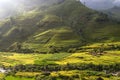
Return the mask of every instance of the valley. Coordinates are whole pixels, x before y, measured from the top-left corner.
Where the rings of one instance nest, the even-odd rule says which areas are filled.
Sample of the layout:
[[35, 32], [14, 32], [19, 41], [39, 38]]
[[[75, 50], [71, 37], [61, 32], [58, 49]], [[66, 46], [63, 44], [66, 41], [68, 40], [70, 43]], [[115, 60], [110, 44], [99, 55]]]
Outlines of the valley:
[[[32, 80], [51, 79], [62, 79], [69, 80], [66, 78], [77, 80], [81, 78], [83, 80], [83, 79], [90, 80], [95, 80], [100, 77], [104, 79], [105, 80], [118, 80], [120, 79], [119, 74], [119, 69], [120, 57], [119, 59], [120, 52], [118, 46], [117, 48], [113, 50], [109, 48], [111, 50], [106, 49], [103, 53], [99, 54], [96, 53], [98, 52], [91, 54], [91, 52], [92, 50], [97, 48], [97, 49], [101, 48], [101, 45], [105, 44], [102, 47], [104, 49], [110, 46], [106, 46], [108, 45], [116, 45], [120, 42], [117, 42], [113, 43], [99, 43], [93, 44], [86, 46], [81, 47], [80, 50], [76, 50], [76, 52], [74, 53], [63, 53], [45, 54], [40, 54], [36, 53], [32, 54], [28, 53], [29, 54], [23, 53], [0, 52], [1, 57], [0, 58], [1, 59], [0, 64], [4, 66], [1, 66], [9, 70], [10, 68], [10, 72], [7, 72], [7, 75], [5, 75], [2, 77], [6, 76], [5, 80], [11, 80], [14, 78], [17, 80], [23, 79], [24, 80]], [[3, 74], [4, 73], [1, 73], [1, 78]], [[100, 53], [99, 51], [98, 53]], [[116, 75], [117, 73], [117, 77]]]
[[[19, 14], [18, 15], [19, 8], [14, 12], [13, 16], [8, 17], [0, 21], [0, 80], [120, 80], [120, 22], [118, 17], [116, 20], [116, 16], [119, 16], [119, 13], [117, 13], [119, 9], [117, 8], [115, 15], [109, 14], [109, 9], [103, 12], [94, 10], [87, 7], [78, 0], [40, 0], [32, 0], [28, 1], [20, 0], [22, 3], [18, 4], [22, 6], [22, 10], [27, 9]], [[112, 8], [113, 13], [115, 8]]]

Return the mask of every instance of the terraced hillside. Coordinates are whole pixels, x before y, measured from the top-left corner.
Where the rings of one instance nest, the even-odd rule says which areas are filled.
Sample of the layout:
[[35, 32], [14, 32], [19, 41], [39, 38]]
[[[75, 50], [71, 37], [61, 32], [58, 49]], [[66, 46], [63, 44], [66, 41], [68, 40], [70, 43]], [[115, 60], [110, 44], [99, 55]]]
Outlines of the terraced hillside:
[[1, 31], [0, 38], [0, 46], [1, 50], [4, 50], [15, 51], [19, 50], [15, 47], [19, 45], [22, 47], [20, 47], [23, 51], [23, 52], [27, 50], [30, 51], [30, 52], [34, 51], [39, 52], [47, 52], [51, 51], [51, 52], [57, 51], [55, 52], [63, 51], [67, 51], [70, 49], [69, 48], [83, 45], [89, 43], [93, 42], [112, 41], [119, 41], [119, 33], [120, 31], [119, 26], [120, 24], [115, 21], [111, 20], [108, 15], [98, 12], [97, 12], [86, 7], [79, 2], [75, 0], [61, 0], [60, 2], [56, 1], [55, 4], [49, 3], [52, 4], [48, 6], [49, 1], [43, 1], [43, 3], [47, 3], [47, 5], [45, 4], [33, 9], [22, 15], [16, 17], [12, 17], [3, 21], [0, 22], [1, 28], [0, 26]]
[[[26, 12], [16, 16], [12, 16], [4, 20], [0, 21], [0, 80], [120, 80], [120, 36], [120, 22], [108, 15], [88, 8], [77, 0], [25, 0], [19, 0], [24, 2], [23, 7], [28, 8]], [[32, 5], [34, 6], [29, 6]]]

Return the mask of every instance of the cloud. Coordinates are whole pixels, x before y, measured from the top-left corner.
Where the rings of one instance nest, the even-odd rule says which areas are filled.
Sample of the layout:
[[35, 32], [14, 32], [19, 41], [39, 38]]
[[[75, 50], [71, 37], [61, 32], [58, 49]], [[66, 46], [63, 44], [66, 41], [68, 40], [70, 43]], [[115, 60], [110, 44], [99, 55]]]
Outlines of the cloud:
[[114, 3], [114, 5], [120, 6], [120, 0], [115, 0]]
[[88, 7], [95, 9], [105, 9], [112, 8], [114, 6], [120, 6], [120, 0], [80, 0], [83, 4], [85, 2]]
[[26, 0], [0, 0], [0, 19], [3, 19], [7, 17], [21, 13], [23, 13], [25, 9], [24, 7], [25, 1]]

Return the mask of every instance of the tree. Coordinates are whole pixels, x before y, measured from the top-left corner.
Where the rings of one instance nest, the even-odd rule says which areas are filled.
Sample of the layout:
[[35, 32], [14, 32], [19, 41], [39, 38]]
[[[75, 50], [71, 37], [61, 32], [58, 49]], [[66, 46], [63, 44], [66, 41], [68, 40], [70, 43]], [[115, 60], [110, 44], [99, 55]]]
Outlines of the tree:
[[57, 47], [53, 46], [49, 46], [50, 51], [48, 52], [51, 53], [59, 53], [59, 49]]
[[20, 43], [16, 43], [18, 44], [16, 45], [18, 50], [21, 50], [21, 46], [22, 47]]
[[95, 80], [105, 80], [101, 77], [100, 77]]

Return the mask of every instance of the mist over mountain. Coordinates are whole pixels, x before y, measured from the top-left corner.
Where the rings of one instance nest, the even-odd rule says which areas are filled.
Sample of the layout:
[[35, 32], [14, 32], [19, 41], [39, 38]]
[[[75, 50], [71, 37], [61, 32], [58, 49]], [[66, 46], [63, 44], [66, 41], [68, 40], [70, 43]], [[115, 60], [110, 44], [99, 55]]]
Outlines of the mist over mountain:
[[83, 3], [86, 3], [84, 4], [90, 8], [99, 10], [103, 10], [114, 7], [115, 6], [120, 6], [120, 0], [79, 0]]
[[40, 7], [38, 6], [43, 6], [47, 4], [48, 6], [57, 2], [65, 1], [63, 0], [51, 0], [53, 1], [47, 0], [0, 0], [0, 19], [9, 18], [7, 17], [19, 15], [31, 10]]
[[0, 0], [0, 80], [120, 80], [120, 21], [118, 20], [120, 17], [120, 13], [119, 0], [81, 0], [82, 4], [79, 0]]
[[103, 10], [103, 13], [105, 13], [112, 17], [113, 18], [120, 21], [120, 7], [118, 6], [113, 6], [115, 7], [105, 10]]
[[[1, 0], [0, 3], [0, 19], [8, 18], [9, 17], [15, 15], [13, 16], [18, 15], [24, 13], [27, 11], [34, 9], [32, 8], [37, 8], [38, 6], [42, 6], [46, 4], [51, 5], [49, 4], [54, 4], [54, 3], [63, 1], [65, 0], [51, 0], [53, 1], [49, 0]], [[112, 8], [115, 6], [120, 6], [120, 0], [79, 0], [88, 7], [96, 10], [104, 10]]]

